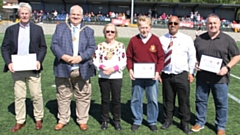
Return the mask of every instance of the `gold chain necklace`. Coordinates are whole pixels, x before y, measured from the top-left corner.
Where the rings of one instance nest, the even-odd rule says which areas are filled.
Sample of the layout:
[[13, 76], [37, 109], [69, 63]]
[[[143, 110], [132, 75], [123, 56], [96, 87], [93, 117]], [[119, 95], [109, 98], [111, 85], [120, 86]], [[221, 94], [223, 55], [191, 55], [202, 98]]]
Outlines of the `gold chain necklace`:
[[[68, 14], [67, 13], [65, 22], [68, 27], [71, 31], [73, 34], [73, 31], [71, 27], [68, 22], [69, 16], [68, 18]], [[80, 28], [78, 32], [80, 33], [86, 26], [87, 25], [83, 26], [84, 27]], [[72, 41], [75, 42], [76, 40], [75, 34], [72, 38]]]

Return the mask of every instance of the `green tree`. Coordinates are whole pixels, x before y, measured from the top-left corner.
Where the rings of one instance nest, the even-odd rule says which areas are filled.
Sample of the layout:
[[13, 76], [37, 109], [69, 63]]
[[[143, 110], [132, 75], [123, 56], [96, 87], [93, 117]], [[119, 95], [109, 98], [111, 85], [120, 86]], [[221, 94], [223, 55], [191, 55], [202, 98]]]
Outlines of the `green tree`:
[[3, 2], [4, 1], [0, 0], [0, 11], [2, 11]]

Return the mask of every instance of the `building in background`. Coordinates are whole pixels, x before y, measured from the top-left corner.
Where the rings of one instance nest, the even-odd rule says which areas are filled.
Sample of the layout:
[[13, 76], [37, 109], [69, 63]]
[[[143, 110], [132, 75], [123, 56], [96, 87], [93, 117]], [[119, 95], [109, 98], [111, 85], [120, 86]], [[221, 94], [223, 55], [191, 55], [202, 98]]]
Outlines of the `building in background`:
[[19, 0], [2, 0], [3, 4], [2, 2], [1, 18], [3, 20], [10, 20], [14, 22], [16, 21], [17, 15], [17, 10], [19, 6], [18, 1]]

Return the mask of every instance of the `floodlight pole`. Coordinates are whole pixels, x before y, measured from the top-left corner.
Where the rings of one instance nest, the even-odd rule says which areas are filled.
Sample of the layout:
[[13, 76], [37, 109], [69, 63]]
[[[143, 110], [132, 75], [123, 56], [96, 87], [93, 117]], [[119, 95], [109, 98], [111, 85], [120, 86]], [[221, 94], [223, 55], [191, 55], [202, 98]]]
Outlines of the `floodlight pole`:
[[131, 24], [133, 24], [133, 21], [134, 17], [133, 19], [134, 9], [134, 0], [132, 0], [131, 7]]

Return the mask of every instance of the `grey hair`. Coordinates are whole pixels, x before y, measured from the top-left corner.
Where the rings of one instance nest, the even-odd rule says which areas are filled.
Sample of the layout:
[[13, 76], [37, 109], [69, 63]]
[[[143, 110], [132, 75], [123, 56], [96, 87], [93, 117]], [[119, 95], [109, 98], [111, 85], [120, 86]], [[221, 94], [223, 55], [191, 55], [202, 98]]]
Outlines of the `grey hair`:
[[81, 14], [83, 14], [83, 10], [81, 6], [77, 5], [75, 5], [71, 7], [70, 10], [70, 15], [71, 13], [73, 8], [75, 7], [79, 7], [80, 9]]
[[217, 14], [213, 13], [210, 13], [208, 16], [206, 21], [208, 22], [208, 19], [211, 17], [216, 18], [221, 22], [220, 18]]
[[24, 2], [20, 2], [19, 5], [18, 12], [19, 14], [20, 8], [28, 8], [31, 14], [32, 12], [32, 8], [29, 3]]

